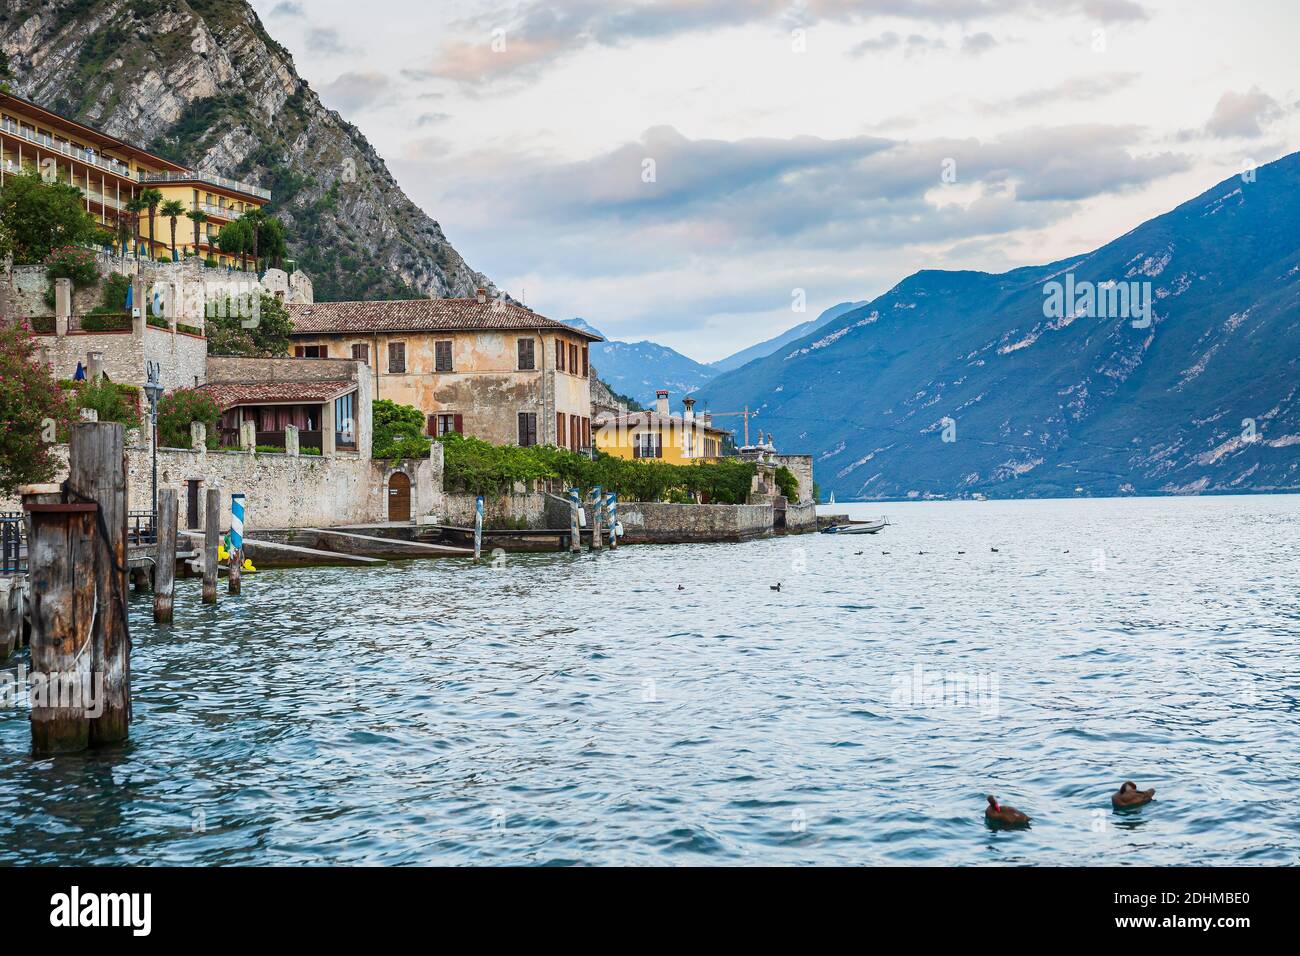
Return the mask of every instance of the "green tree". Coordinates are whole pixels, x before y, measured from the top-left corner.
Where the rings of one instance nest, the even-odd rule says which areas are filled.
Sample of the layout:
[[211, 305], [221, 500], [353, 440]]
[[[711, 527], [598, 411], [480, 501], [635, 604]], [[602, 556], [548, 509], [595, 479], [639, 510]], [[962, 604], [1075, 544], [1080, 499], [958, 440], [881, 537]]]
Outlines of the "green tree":
[[4, 188], [0, 192], [0, 220], [8, 237], [15, 264], [38, 264], [54, 249], [61, 246], [82, 244], [97, 241], [100, 231], [94, 218], [85, 208], [84, 199], [79, 189], [64, 183], [45, 183], [37, 173], [6, 176]]
[[101, 422], [119, 422], [127, 429], [140, 428], [142, 420], [138, 405], [140, 393], [137, 387], [112, 382], [102, 377], [98, 383], [89, 382], [73, 383], [68, 386], [78, 409], [93, 409], [97, 414], [97, 420]]
[[72, 420], [72, 404], [68, 396], [53, 379], [49, 366], [37, 362], [37, 347], [25, 322], [0, 323], [0, 496], [11, 497], [21, 485], [52, 480], [56, 464], [50, 449], [60, 432], [65, 432]]
[[221, 416], [220, 406], [212, 396], [196, 389], [178, 389], [164, 395], [158, 402], [158, 416], [159, 442], [162, 447], [187, 448], [191, 446], [191, 424], [196, 421], [204, 423], [206, 430], [206, 446], [211, 449], [219, 447], [219, 436], [217, 426]]
[[256, 324], [246, 325], [247, 318], [233, 299], [223, 303], [215, 310], [218, 314], [207, 319], [208, 354], [213, 355], [255, 357], [277, 357], [287, 355], [293, 323], [287, 309], [279, 299], [267, 293], [261, 293], [256, 318]]
[[792, 502], [797, 502], [799, 498], [799, 483], [797, 478], [787, 466], [780, 466], [775, 472], [775, 481], [782, 495]]
[[284, 259], [287, 254], [286, 231], [283, 222], [276, 217], [263, 216], [258, 225], [258, 243], [260, 251], [268, 267], [272, 265], [278, 268], [282, 268]]
[[254, 271], [260, 271], [259, 260], [259, 244], [262, 229], [267, 217], [260, 209], [253, 209], [244, 213], [240, 218], [239, 222], [243, 223], [248, 239], [248, 244], [252, 257]]
[[372, 443], [372, 457], [382, 459], [415, 458], [427, 457], [432, 441], [424, 435], [425, 419], [422, 411], [411, 406], [401, 405], [385, 398], [372, 403], [373, 438]]
[[186, 214], [186, 206], [178, 200], [167, 200], [161, 207], [160, 211], [163, 216], [168, 219], [170, 224], [171, 248], [173, 255], [173, 259], [179, 258], [177, 254], [176, 231], [179, 217]]
[[150, 241], [149, 250], [150, 260], [157, 256], [154, 250], [155, 240], [155, 222], [159, 207], [163, 202], [163, 196], [160, 190], [153, 188], [149, 188], [142, 191], [140, 196], [149, 215], [149, 237]]
[[194, 232], [194, 256], [200, 256], [201, 225], [209, 220], [209, 216], [201, 210], [195, 209], [186, 212], [186, 216], [192, 221]]
[[148, 205], [142, 196], [137, 195], [126, 203], [126, 208], [131, 218], [131, 227], [133, 242], [133, 253], [138, 256], [138, 252], [140, 241], [140, 216], [148, 209]]
[[251, 247], [251, 237], [249, 225], [242, 218], [224, 225], [218, 235], [218, 247], [225, 254], [239, 258], [242, 268], [246, 268], [247, 255]]

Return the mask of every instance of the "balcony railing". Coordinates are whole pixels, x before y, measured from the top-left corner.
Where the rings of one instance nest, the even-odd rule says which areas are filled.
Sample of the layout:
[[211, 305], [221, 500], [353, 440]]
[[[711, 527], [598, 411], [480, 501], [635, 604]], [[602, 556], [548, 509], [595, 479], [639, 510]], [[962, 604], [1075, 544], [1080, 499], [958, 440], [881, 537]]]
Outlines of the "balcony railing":
[[56, 141], [52, 137], [29, 130], [11, 121], [0, 122], [0, 131], [27, 141], [56, 153], [96, 167], [120, 177], [134, 178], [128, 165], [110, 157], [106, 159], [99, 154], [75, 147], [68, 143]]
[[266, 200], [270, 200], [271, 194], [268, 190], [246, 183], [209, 173], [196, 171], [183, 173], [173, 172], [150, 173], [143, 175], [142, 180], [149, 183], [164, 182], [193, 182], [198, 181], [260, 197]]

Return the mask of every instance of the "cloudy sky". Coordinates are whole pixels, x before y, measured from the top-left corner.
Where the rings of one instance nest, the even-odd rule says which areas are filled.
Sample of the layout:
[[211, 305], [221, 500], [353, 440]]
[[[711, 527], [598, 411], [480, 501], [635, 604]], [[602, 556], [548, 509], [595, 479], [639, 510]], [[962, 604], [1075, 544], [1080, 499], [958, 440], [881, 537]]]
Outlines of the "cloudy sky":
[[1292, 0], [636, 0], [522, 0], [509, 4], [421, 0], [253, 0], [254, 7], [325, 102], [365, 132], [411, 197], [435, 218], [470, 263], [537, 310], [557, 319], [581, 316], [613, 338], [662, 341], [701, 361], [715, 360], [803, 321], [836, 302], [871, 298], [922, 267], [1003, 271], [1092, 249], [1249, 166], [1300, 149], [1300, 72], [1295, 69], [1300, 7]]

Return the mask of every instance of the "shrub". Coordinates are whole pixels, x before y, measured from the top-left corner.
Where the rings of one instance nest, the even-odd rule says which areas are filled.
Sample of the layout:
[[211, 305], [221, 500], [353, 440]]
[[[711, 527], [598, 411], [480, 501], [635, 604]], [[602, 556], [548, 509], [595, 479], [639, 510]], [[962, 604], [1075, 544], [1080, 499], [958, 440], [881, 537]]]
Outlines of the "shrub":
[[103, 313], [123, 313], [126, 309], [126, 297], [131, 285], [131, 277], [119, 273], [112, 273], [104, 280], [101, 296], [101, 304], [92, 310], [92, 314]]
[[203, 330], [197, 327], [182, 323], [178, 323], [177, 326], [178, 331], [197, 336], [203, 336]]
[[129, 314], [123, 313], [112, 314], [106, 313], [89, 313], [81, 317], [80, 326], [83, 331], [94, 332], [129, 331], [132, 326], [132, 318]]
[[316, 447], [312, 447], [300, 447], [299, 451], [300, 455], [309, 456], [321, 456], [322, 452], [320, 448]]
[[775, 479], [782, 495], [790, 501], [798, 501], [799, 485], [797, 477], [785, 466], [781, 466], [776, 470]]
[[118, 422], [128, 429], [140, 428], [142, 424], [141, 405], [141, 393], [138, 387], [126, 384], [113, 383], [106, 378], [101, 378], [98, 383], [87, 381], [75, 381], [61, 382], [61, 386], [69, 390], [78, 409], [95, 409], [99, 422]]
[[221, 416], [221, 408], [212, 396], [194, 389], [177, 389], [160, 398], [158, 410], [160, 442], [165, 447], [190, 448], [190, 426], [195, 421], [203, 422], [207, 430], [206, 443], [209, 449], [216, 449], [219, 445], [217, 426]]
[[56, 319], [52, 316], [41, 316], [30, 318], [29, 324], [33, 332], [39, 334], [54, 334], [56, 330]]
[[149, 314], [146, 318], [147, 324], [152, 327], [168, 330], [170, 327], [169, 323], [167, 319]]
[[65, 245], [51, 250], [44, 258], [43, 263], [51, 280], [62, 278], [71, 279], [74, 287], [81, 288], [95, 283], [100, 278], [94, 252], [77, 246]]
[[374, 402], [372, 408], [373, 436], [372, 457], [378, 459], [421, 458], [428, 456], [432, 441], [423, 434], [425, 421], [423, 412], [411, 406], [401, 405], [385, 398]]
[[55, 463], [49, 448], [60, 430], [66, 430], [74, 415], [69, 395], [53, 380], [49, 367], [36, 361], [37, 348], [24, 322], [0, 323], [0, 429], [0, 496], [10, 496], [23, 484], [50, 480], [55, 475]]

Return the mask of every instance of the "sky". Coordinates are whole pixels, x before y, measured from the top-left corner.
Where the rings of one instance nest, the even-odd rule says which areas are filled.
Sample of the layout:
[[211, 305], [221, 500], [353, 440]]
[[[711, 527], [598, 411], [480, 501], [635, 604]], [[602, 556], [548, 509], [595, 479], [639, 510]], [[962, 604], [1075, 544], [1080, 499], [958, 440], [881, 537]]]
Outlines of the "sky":
[[260, 17], [322, 99], [367, 135], [409, 196], [437, 221], [470, 265], [537, 311], [556, 319], [583, 318], [614, 339], [658, 341], [706, 363], [775, 335], [839, 302], [871, 299], [919, 269], [1007, 270], [1088, 252], [1233, 175], [1300, 149], [1300, 76], [1293, 46], [1300, 29], [1300, 4], [1287, 0], [802, 0], [520, 0], [509, 4], [420, 0], [251, 0]]

